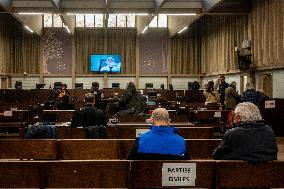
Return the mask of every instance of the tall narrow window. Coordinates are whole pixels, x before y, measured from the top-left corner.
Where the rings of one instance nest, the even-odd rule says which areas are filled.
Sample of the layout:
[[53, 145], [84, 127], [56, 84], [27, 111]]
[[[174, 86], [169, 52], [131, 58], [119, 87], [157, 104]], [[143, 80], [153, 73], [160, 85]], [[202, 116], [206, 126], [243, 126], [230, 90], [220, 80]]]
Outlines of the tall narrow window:
[[104, 25], [104, 14], [95, 14], [95, 27], [103, 27]]
[[127, 15], [127, 27], [135, 27], [135, 15]]
[[155, 16], [152, 20], [149, 25], [149, 27], [157, 27], [157, 16]]
[[60, 15], [56, 14], [55, 14], [53, 16], [53, 26], [56, 27], [62, 27], [62, 21]]
[[84, 27], [85, 26], [84, 23], [84, 14], [77, 14], [76, 17], [76, 27]]
[[167, 15], [163, 14], [160, 14], [158, 17], [158, 27], [167, 27]]
[[126, 15], [117, 15], [117, 27], [126, 27]]
[[108, 23], [108, 27], [116, 27], [116, 15], [114, 14], [109, 14]]
[[85, 14], [85, 26], [88, 27], [94, 27], [94, 14]]
[[44, 27], [52, 27], [52, 14], [44, 14]]

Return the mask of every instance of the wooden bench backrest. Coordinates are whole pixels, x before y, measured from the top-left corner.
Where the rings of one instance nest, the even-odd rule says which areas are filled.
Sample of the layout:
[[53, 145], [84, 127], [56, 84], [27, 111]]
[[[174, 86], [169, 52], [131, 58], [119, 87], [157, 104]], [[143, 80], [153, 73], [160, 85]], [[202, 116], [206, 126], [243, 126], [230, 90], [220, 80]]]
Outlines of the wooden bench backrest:
[[129, 162], [121, 160], [117, 161], [107, 161], [87, 161], [65, 162], [47, 162], [45, 167], [46, 179], [46, 188], [127, 188], [128, 176], [129, 166]]
[[243, 161], [216, 161], [216, 188], [284, 188], [284, 161], [275, 161], [257, 164], [254, 164]]
[[[213, 138], [213, 128], [211, 127], [179, 127], [178, 129], [178, 133], [183, 137], [186, 139], [209, 139]], [[143, 127], [132, 128], [134, 127], [108, 127], [107, 130], [107, 137], [110, 139], [132, 139], [136, 138], [136, 130], [143, 129], [148, 129], [150, 128], [145, 126], [145, 127], [141, 126]], [[86, 135], [84, 129], [85, 128], [79, 128], [61, 127], [57, 127], [58, 134], [58, 138], [61, 139], [86, 139]]]
[[133, 188], [162, 188], [162, 171], [163, 163], [196, 163], [196, 174], [195, 187], [202, 188], [214, 188], [214, 181], [215, 161], [194, 161], [190, 160], [192, 161], [134, 161], [131, 163], [130, 178], [130, 183]]
[[57, 159], [57, 140], [21, 140], [13, 139], [11, 140], [0, 140], [0, 159], [44, 159], [42, 160], [49, 159]]
[[57, 120], [55, 121], [60, 122], [70, 122], [75, 112], [75, 110], [44, 110], [43, 112], [43, 116], [48, 115], [56, 115]]

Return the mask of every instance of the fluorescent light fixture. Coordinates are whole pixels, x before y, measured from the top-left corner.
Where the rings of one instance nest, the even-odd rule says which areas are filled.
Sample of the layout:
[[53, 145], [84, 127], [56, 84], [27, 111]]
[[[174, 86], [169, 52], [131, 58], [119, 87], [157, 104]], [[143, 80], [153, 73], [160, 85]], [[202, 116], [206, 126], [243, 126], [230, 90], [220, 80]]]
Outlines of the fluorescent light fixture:
[[146, 31], [147, 31], [148, 27], [147, 25], [142, 32], [143, 35]]
[[71, 33], [68, 27], [66, 25], [65, 28], [69, 34], [70, 33]]
[[161, 15], [174, 16], [195, 16], [198, 14], [194, 13], [168, 13], [170, 14], [164, 13], [166, 14], [159, 14]]
[[[41, 15], [46, 14], [48, 13], [36, 12], [20, 12], [16, 14], [23, 15]], [[51, 14], [52, 14], [52, 13], [51, 12]]]
[[[109, 14], [120, 15], [127, 15], [142, 16], [147, 16], [150, 14], [146, 13], [111, 13]], [[65, 14], [68, 15], [79, 15], [94, 14], [103, 14], [101, 13], [89, 13], [91, 12], [87, 13], [82, 13], [84, 12], [80, 13], [76, 12], [78, 13], [73, 12], [75, 13], [70, 12], [68, 13]]]
[[178, 32], [178, 34], [179, 34], [186, 30], [187, 28], [188, 30], [188, 26], [185, 27]]
[[28, 26], [24, 26], [26, 29], [32, 33], [35, 32], [28, 27]]

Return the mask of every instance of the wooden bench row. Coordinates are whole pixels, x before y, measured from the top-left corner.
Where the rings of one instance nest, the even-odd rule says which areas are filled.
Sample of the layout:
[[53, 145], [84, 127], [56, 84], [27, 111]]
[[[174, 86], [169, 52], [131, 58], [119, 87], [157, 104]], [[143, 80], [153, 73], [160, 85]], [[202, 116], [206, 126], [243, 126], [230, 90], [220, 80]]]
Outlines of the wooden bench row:
[[[277, 188], [284, 187], [284, 161], [275, 161], [258, 164], [252, 164], [242, 161], [224, 161], [202, 160], [196, 161], [192, 160], [188, 161], [140, 161], [118, 160], [102, 160], [80, 161], [2, 161], [0, 163], [0, 186], [4, 188], [161, 188], [166, 187], [168, 188], [174, 184], [178, 187], [205, 188]], [[196, 165], [196, 175], [193, 171], [191, 177], [187, 172], [194, 170], [182, 169], [174, 169], [168, 172], [181, 171], [181, 177], [174, 173], [170, 173], [169, 175], [163, 174], [163, 168], [168, 166], [186, 168]], [[183, 182], [192, 178], [193, 182], [188, 183]]]
[[[55, 160], [57, 159], [62, 160], [81, 160], [104, 159], [125, 159], [129, 151], [133, 145], [135, 140], [133, 139], [98, 139], [86, 140], [82, 139], [50, 140], [16, 140], [12, 139], [10, 140], [0, 140], [0, 159], [20, 159]], [[212, 159], [212, 154], [214, 150], [219, 144], [222, 141], [218, 139], [194, 139], [190, 140], [187, 140], [188, 148], [189, 146], [190, 154], [192, 159]]]
[[[108, 127], [106, 131], [107, 133], [107, 138], [112, 139], [135, 139], [139, 134], [140, 133], [145, 132], [150, 129], [148, 128], [150, 127], [134, 127], [136, 128], [130, 127]], [[179, 135], [180, 135], [186, 139], [212, 139], [213, 137], [214, 132], [212, 127], [179, 127], [178, 130]], [[57, 127], [58, 138], [61, 139], [86, 139], [86, 134], [84, 128], [73, 128], [67, 127], [61, 126], [63, 127]]]

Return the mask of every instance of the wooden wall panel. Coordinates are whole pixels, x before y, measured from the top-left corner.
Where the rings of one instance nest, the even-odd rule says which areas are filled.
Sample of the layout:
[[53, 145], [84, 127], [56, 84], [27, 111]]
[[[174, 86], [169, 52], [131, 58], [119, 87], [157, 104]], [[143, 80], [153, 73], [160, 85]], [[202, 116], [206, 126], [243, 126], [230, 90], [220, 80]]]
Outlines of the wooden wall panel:
[[249, 16], [249, 20], [251, 32], [252, 48], [254, 62], [257, 67], [271, 67], [279, 65], [284, 65], [284, 4], [284, 0], [252, 0], [252, 10]]

